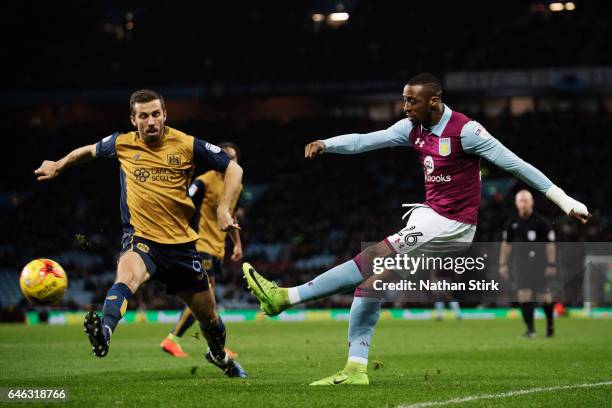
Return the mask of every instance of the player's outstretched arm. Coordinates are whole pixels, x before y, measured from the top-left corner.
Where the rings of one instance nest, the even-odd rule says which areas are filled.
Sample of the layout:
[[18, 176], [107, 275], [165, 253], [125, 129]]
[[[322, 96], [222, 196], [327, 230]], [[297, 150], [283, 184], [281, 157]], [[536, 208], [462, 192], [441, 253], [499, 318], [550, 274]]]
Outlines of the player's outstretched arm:
[[225, 171], [224, 178], [224, 186], [220, 201], [217, 210], [217, 216], [220, 228], [224, 231], [228, 231], [232, 229], [240, 229], [238, 224], [231, 215], [230, 208], [232, 204], [236, 202], [239, 194], [242, 181], [243, 170], [240, 165], [239, 165], [233, 161], [230, 161]]
[[584, 223], [588, 222], [591, 217], [586, 205], [569, 196], [560, 188], [554, 184], [538, 169], [520, 158], [487, 132], [478, 122], [472, 121], [465, 125], [461, 133], [461, 140], [463, 149], [467, 153], [479, 155], [501, 168], [511, 173], [532, 187], [545, 194], [547, 198], [554, 202], [568, 215]]
[[404, 119], [399, 121], [387, 129], [364, 134], [347, 134], [338, 136], [323, 140], [319, 140], [309, 143], [305, 148], [305, 157], [310, 159], [325, 152], [329, 153], [346, 154], [355, 154], [388, 147], [403, 146], [409, 146], [410, 144], [408, 137], [412, 126], [408, 119]]
[[63, 171], [71, 166], [91, 160], [96, 157], [96, 145], [92, 144], [75, 149], [63, 158], [57, 161], [53, 161], [45, 160], [38, 169], [34, 171], [38, 181], [43, 181], [52, 179], [59, 175]]

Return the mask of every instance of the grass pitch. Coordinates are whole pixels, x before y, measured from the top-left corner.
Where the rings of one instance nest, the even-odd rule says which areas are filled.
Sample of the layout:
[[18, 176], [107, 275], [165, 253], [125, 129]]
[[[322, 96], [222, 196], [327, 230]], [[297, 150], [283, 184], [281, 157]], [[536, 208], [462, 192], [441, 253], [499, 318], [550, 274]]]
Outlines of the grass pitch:
[[48, 326], [0, 325], [0, 387], [25, 388], [29, 387], [62, 388], [69, 390], [69, 403], [48, 403], [47, 406], [160, 407], [379, 407], [404, 405], [494, 394], [491, 398], [472, 400], [450, 405], [463, 407], [484, 406], [523, 407], [527, 406], [602, 407], [612, 405], [612, 385], [539, 391], [520, 395], [495, 396], [512, 391], [591, 383], [612, 382], [612, 324], [608, 321], [558, 319], [556, 338], [543, 339], [543, 321], [538, 321], [539, 336], [532, 340], [522, 339], [523, 325], [518, 321], [381, 321], [377, 326], [369, 364], [370, 387], [309, 387], [308, 383], [334, 373], [344, 366], [347, 350], [347, 322], [256, 322], [228, 324], [228, 346], [239, 353], [239, 359], [251, 377], [245, 380], [229, 379], [203, 359], [204, 341], [193, 336], [195, 327], [185, 335], [182, 346], [191, 356], [182, 360], [160, 352], [159, 344], [170, 329], [170, 325], [152, 324], [120, 325], [114, 335], [109, 355], [101, 360], [90, 354], [90, 347], [81, 326]]

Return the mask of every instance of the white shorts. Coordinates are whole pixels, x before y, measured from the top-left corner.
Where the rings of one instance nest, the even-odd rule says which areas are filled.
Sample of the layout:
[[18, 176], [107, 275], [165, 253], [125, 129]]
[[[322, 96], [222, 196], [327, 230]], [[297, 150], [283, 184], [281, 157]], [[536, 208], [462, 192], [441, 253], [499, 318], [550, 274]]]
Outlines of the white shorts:
[[452, 252], [453, 243], [463, 243], [465, 249], [465, 243], [471, 243], [474, 237], [476, 230], [476, 225], [469, 224], [449, 219], [437, 213], [432, 209], [425, 205], [417, 205], [403, 216], [409, 216], [406, 226], [398, 232], [386, 238], [385, 241], [394, 251], [400, 254], [410, 253], [418, 248], [424, 252], [445, 250]]

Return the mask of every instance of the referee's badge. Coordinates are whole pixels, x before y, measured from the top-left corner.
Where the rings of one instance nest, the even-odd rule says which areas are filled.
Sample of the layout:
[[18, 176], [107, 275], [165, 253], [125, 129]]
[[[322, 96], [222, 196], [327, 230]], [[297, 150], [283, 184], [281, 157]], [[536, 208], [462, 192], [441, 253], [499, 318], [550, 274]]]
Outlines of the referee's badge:
[[445, 156], [449, 156], [451, 153], [451, 145], [450, 138], [440, 138], [439, 141], [439, 155], [444, 157]]
[[529, 241], [535, 241], [536, 237], [536, 231], [532, 230], [529, 230], [527, 233], [527, 237]]

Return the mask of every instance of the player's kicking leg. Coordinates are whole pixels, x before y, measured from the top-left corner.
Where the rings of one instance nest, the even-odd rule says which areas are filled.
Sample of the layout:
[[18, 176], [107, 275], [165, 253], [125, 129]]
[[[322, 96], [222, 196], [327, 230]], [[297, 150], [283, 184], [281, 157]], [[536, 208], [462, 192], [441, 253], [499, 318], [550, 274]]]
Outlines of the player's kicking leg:
[[367, 277], [371, 275], [371, 271], [362, 270], [362, 265], [371, 265], [373, 257], [384, 257], [393, 253], [384, 241], [366, 249], [354, 258], [327, 271], [308, 282], [297, 287], [285, 288], [279, 287], [275, 282], [267, 280], [256, 272], [252, 265], [248, 263], [243, 263], [243, 272], [249, 288], [258, 300], [264, 313], [270, 316], [276, 315], [297, 304], [327, 297], [340, 292], [355, 289]]
[[127, 251], [121, 257], [118, 264], [117, 275], [116, 281], [107, 294], [103, 307], [103, 315], [101, 319], [94, 311], [87, 312], [84, 323], [84, 330], [88, 337], [92, 347], [92, 350], [97, 357], [104, 357], [108, 354], [111, 336], [115, 330], [117, 325], [125, 313], [128, 302], [136, 291], [150, 276], [143, 260], [138, 254], [132, 251]]
[[272, 316], [276, 315], [296, 304], [326, 297], [355, 288], [370, 276], [374, 258], [386, 257], [394, 253], [408, 253], [437, 237], [442, 237], [446, 232], [455, 239], [464, 242], [470, 242], [475, 232], [475, 226], [461, 223], [443, 217], [428, 207], [419, 207], [414, 210], [406, 225], [401, 231], [374, 245], [367, 248], [354, 258], [329, 270], [318, 276], [313, 280], [297, 287], [283, 288], [259, 275], [249, 263], [243, 263], [243, 273], [249, 288], [259, 301], [261, 308], [267, 315]]
[[226, 375], [230, 377], [238, 377], [242, 378], [247, 377], [247, 373], [238, 362], [228, 356], [225, 350], [226, 331], [223, 323], [216, 310], [216, 306], [213, 289], [209, 288], [208, 290], [195, 293], [179, 293], [178, 295], [192, 311], [199, 323], [202, 333], [206, 340], [209, 348], [205, 355], [206, 360], [223, 370]]

